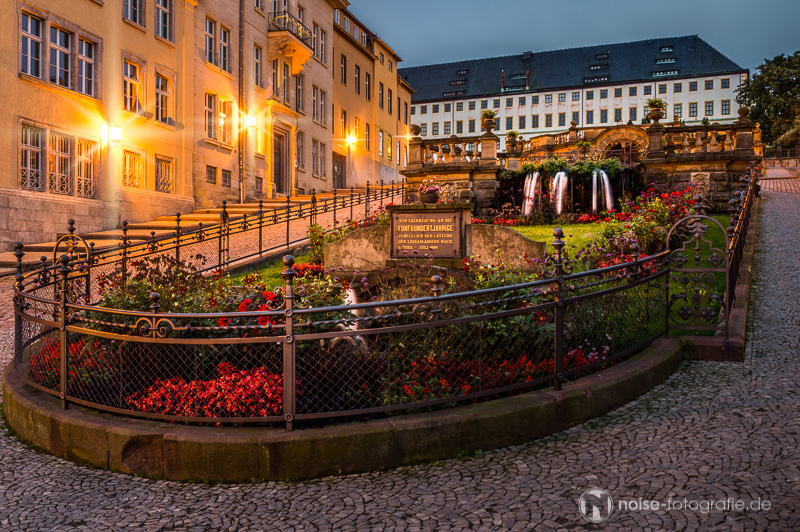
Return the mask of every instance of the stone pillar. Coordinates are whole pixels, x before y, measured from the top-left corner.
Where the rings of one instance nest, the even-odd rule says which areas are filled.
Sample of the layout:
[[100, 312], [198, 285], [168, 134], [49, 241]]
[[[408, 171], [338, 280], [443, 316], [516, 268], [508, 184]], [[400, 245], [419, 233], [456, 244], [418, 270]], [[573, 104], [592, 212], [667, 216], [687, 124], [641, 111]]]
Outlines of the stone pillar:
[[664, 146], [663, 139], [664, 127], [660, 124], [654, 124], [649, 127], [647, 131], [649, 139], [648, 140], [648, 159], [662, 159], [665, 157], [664, 152]]
[[481, 161], [495, 161], [497, 158], [497, 145], [498, 137], [486, 131], [480, 138], [481, 154]]
[[419, 134], [421, 130], [420, 126], [413, 124], [411, 128], [412, 137], [409, 141], [408, 148], [408, 164], [420, 164], [424, 163], [423, 153], [422, 140]]

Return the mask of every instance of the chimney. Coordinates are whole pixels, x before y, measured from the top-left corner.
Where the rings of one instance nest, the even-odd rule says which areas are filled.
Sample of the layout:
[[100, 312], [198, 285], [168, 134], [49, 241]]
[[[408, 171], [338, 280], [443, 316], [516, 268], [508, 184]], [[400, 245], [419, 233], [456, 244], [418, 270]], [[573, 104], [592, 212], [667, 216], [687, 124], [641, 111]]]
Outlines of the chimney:
[[525, 75], [526, 85], [526, 89], [527, 91], [530, 87], [530, 69], [526, 69]]
[[501, 73], [501, 92], [504, 91], [505, 87], [505, 77], [504, 70], [502, 70]]

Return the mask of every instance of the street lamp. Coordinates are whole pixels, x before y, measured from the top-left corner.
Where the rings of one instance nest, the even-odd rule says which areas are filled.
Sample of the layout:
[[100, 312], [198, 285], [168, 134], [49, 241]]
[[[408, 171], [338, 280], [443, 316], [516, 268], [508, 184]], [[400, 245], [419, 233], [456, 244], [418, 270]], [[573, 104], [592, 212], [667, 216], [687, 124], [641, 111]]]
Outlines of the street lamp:
[[111, 144], [116, 145], [122, 141], [122, 128], [118, 124], [114, 123], [108, 127], [108, 139]]

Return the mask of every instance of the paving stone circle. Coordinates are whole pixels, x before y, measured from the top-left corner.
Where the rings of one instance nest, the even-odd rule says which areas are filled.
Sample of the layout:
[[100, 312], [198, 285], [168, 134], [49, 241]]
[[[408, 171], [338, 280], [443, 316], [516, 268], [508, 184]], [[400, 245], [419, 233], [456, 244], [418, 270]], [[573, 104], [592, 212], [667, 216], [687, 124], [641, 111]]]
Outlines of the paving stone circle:
[[[138, 478], [80, 466], [27, 448], [0, 423], [0, 530], [92, 530], [128, 528], [138, 530], [462, 530], [777, 530], [800, 530], [800, 414], [800, 296], [797, 272], [800, 255], [800, 194], [767, 191], [763, 194], [746, 359], [742, 365], [686, 361], [675, 375], [643, 397], [601, 418], [528, 445], [415, 467], [306, 482], [227, 485], [184, 484]], [[589, 487], [604, 488], [616, 499], [714, 499], [768, 500], [772, 507], [766, 511], [618, 511], [600, 525], [589, 524], [578, 515], [578, 498]], [[11, 357], [12, 330], [0, 329], [0, 361], [4, 366]], [[5, 308], [9, 289], [4, 283], [0, 294]]]

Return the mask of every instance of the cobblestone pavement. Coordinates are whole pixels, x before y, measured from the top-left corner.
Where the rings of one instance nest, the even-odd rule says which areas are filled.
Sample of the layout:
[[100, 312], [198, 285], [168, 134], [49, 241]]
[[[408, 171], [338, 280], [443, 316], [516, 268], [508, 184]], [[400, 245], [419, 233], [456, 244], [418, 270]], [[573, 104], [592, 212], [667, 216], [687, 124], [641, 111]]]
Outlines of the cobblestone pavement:
[[[800, 251], [800, 195], [768, 192], [762, 205], [758, 263], [754, 286], [747, 360], [744, 364], [684, 363], [676, 374], [649, 393], [606, 416], [532, 444], [445, 462], [361, 475], [335, 477], [313, 482], [234, 485], [183, 484], [135, 478], [80, 466], [31, 451], [2, 429], [0, 436], [0, 530], [89, 530], [127, 528], [142, 530], [262, 530], [279, 529], [518, 530], [530, 528], [545, 530], [800, 530], [800, 454], [797, 449], [800, 442], [800, 313], [796, 269]], [[587, 525], [578, 515], [577, 498], [589, 487], [605, 488], [615, 498], [689, 501], [733, 499], [770, 501], [770, 510], [702, 512], [684, 509], [615, 512], [603, 525]], [[8, 330], [0, 332], [1, 358], [7, 362], [11, 337]]]
[[772, 191], [775, 192], [784, 192], [800, 194], [800, 179], [798, 176], [797, 169], [793, 168], [790, 169], [778, 167], [767, 168], [766, 176], [760, 180], [761, 189], [766, 192]]

